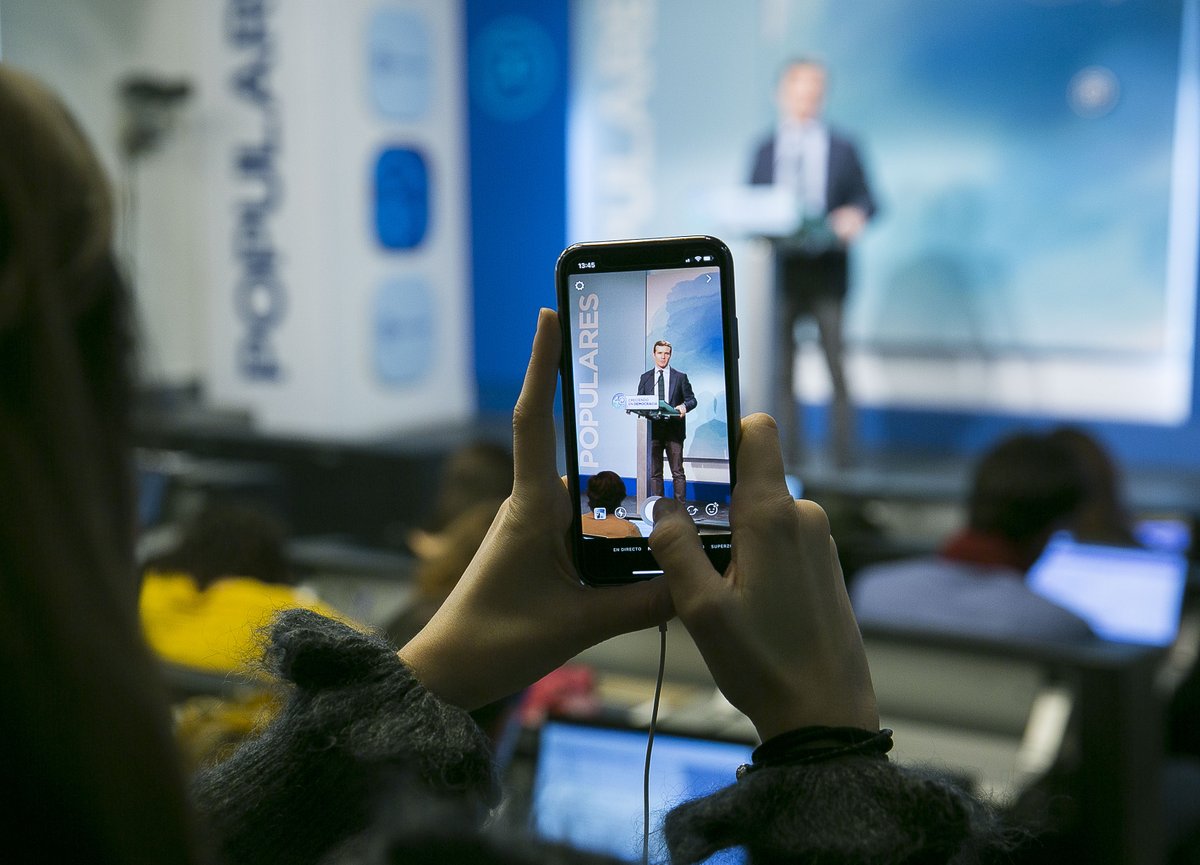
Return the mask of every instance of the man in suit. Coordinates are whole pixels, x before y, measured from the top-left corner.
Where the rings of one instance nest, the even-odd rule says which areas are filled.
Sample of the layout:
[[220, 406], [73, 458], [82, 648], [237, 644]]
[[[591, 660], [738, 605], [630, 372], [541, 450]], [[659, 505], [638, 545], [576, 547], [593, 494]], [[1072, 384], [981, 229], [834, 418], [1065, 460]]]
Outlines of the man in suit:
[[674, 499], [684, 502], [686, 493], [686, 478], [683, 465], [683, 443], [686, 437], [686, 414], [698, 405], [687, 375], [671, 367], [672, 345], [664, 340], [658, 340], [653, 347], [654, 367], [640, 377], [638, 395], [657, 395], [659, 400], [669, 402], [679, 413], [679, 417], [651, 420], [651, 442], [649, 492], [652, 496], [664, 495], [663, 462], [664, 451], [671, 470], [674, 487]]
[[777, 97], [779, 116], [776, 132], [758, 147], [750, 183], [783, 185], [795, 192], [801, 211], [800, 229], [788, 237], [774, 238], [778, 308], [778, 373], [776, 383], [776, 413], [786, 457], [792, 462], [800, 458], [800, 435], [794, 391], [794, 328], [798, 317], [811, 315], [816, 321], [832, 384], [833, 453], [838, 465], [850, 463], [854, 437], [853, 418], [843, 364], [842, 322], [844, 301], [848, 288], [848, 251], [876, 209], [854, 142], [825, 125], [821, 118], [826, 88], [826, 70], [820, 63], [805, 58], [788, 62], [779, 79]]

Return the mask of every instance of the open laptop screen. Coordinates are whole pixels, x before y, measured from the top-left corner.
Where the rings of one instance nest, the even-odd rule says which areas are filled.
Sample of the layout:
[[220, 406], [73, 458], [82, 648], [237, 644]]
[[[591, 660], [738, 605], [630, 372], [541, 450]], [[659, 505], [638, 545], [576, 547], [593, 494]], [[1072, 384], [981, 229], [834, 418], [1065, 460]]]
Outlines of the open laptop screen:
[[[647, 731], [548, 720], [540, 731], [533, 788], [533, 825], [539, 836], [630, 861], [640, 861], [642, 851], [643, 779]], [[750, 761], [753, 745], [657, 733], [654, 740], [650, 785], [651, 831], [651, 861], [668, 861], [660, 831], [663, 817], [675, 805], [734, 783], [737, 766]], [[744, 861], [740, 850], [729, 850], [705, 860], [710, 863], [736, 863]]]
[[1133, 527], [1135, 538], [1141, 545], [1149, 549], [1186, 555], [1190, 551], [1192, 544], [1192, 518], [1179, 515], [1164, 515], [1153, 517], [1144, 517], [1137, 520]]
[[1083, 618], [1101, 639], [1118, 642], [1162, 646], [1170, 645], [1177, 635], [1187, 574], [1187, 561], [1182, 554], [1076, 542], [1068, 535], [1055, 535], [1028, 574], [1027, 583], [1032, 590]]

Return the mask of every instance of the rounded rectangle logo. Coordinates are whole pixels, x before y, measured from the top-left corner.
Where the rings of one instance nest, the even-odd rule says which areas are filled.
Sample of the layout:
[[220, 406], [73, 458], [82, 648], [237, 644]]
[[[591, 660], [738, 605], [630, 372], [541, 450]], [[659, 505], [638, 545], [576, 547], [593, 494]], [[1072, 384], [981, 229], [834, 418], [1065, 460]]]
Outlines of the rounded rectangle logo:
[[371, 102], [382, 116], [399, 121], [419, 120], [428, 114], [431, 101], [434, 57], [430, 41], [430, 29], [424, 17], [414, 9], [380, 8], [371, 18], [368, 31], [368, 77]]
[[425, 278], [413, 275], [390, 278], [381, 283], [376, 294], [373, 313], [373, 364], [378, 379], [389, 386], [411, 386], [427, 377], [433, 366], [435, 317], [431, 286]]
[[379, 154], [373, 171], [374, 223], [376, 236], [380, 245], [389, 250], [410, 250], [420, 245], [427, 234], [430, 212], [430, 186], [429, 171], [424, 157], [417, 149], [404, 147], [388, 147]]

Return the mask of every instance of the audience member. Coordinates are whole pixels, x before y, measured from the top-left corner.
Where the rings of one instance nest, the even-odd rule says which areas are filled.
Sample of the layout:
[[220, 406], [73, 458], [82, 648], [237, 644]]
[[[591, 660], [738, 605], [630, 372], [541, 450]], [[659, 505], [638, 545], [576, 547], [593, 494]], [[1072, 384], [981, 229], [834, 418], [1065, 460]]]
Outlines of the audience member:
[[937, 555], [868, 566], [857, 573], [852, 586], [854, 610], [861, 623], [1006, 639], [1092, 640], [1091, 630], [1081, 618], [1030, 591], [1023, 578], [1054, 532], [1067, 526], [1085, 501], [1088, 482], [1070, 447], [1054, 436], [1026, 433], [1004, 439], [983, 456], [975, 471], [967, 504], [967, 527], [947, 541]]
[[220, 673], [244, 672], [262, 656], [262, 631], [278, 611], [298, 607], [316, 610], [330, 617], [340, 614], [309, 591], [296, 587], [287, 561], [284, 528], [274, 518], [252, 507], [234, 504], [212, 504], [200, 512], [186, 528], [176, 549], [150, 561], [144, 569], [140, 602], [141, 623], [147, 642], [161, 659], [187, 668]]
[[1065, 445], [1071, 450], [1084, 478], [1084, 493], [1082, 501], [1069, 520], [1067, 527], [1079, 541], [1126, 546], [1138, 546], [1133, 532], [1133, 520], [1124, 499], [1119, 469], [1107, 451], [1096, 439], [1077, 427], [1063, 426], [1051, 431], [1048, 438]]
[[494, 442], [476, 441], [454, 452], [443, 467], [436, 498], [427, 532], [440, 532], [463, 514], [482, 504], [492, 503], [496, 509], [510, 495], [513, 484], [513, 456], [510, 448]]
[[411, 530], [407, 542], [417, 561], [414, 575], [415, 595], [385, 627], [388, 636], [400, 646], [420, 630], [449, 594], [467, 568], [491, 526], [502, 503], [511, 494], [513, 483], [513, 460], [511, 450], [490, 442], [476, 442], [455, 452], [447, 461], [442, 472], [430, 522], [426, 528]]
[[[414, 573], [414, 593], [404, 606], [385, 626], [387, 637], [397, 645], [403, 645], [425, 626], [456, 585], [487, 535], [504, 500], [511, 494], [513, 486], [513, 458], [511, 450], [494, 443], [479, 441], [460, 449], [450, 456], [443, 469], [432, 517], [427, 528], [410, 531], [408, 541], [417, 561]], [[518, 729], [516, 712], [521, 695], [511, 695], [473, 710], [471, 718], [484, 729], [492, 743], [496, 761], [503, 764], [511, 755]]]
[[134, 519], [129, 441], [132, 329], [130, 300], [113, 257], [112, 195], [101, 168], [83, 134], [57, 98], [21, 72], [0, 63], [0, 437], [0, 623], [0, 679], [6, 688], [0, 735], [5, 750], [2, 818], [6, 860], [51, 862], [191, 862], [199, 860], [157, 664], [139, 636], [132, 544]]
[[139, 609], [143, 635], [159, 659], [167, 663], [167, 680], [172, 692], [176, 737], [187, 769], [193, 771], [225, 756], [279, 707], [273, 694], [255, 674], [262, 654], [265, 630], [276, 613], [291, 608], [313, 609], [331, 617], [341, 615], [312, 593], [296, 586], [287, 560], [284, 527], [275, 518], [252, 506], [220, 502], [208, 504], [186, 526], [176, 548], [151, 560], [143, 568]]
[[[1116, 467], [1100, 445], [1081, 431], [1063, 427], [1047, 434], [1019, 433], [1000, 442], [982, 458], [975, 473], [968, 503], [968, 527], [947, 542], [938, 556], [872, 566], [859, 571], [851, 590], [856, 617], [861, 623], [1014, 641], [1048, 641], [1091, 645], [1098, 640], [1080, 618], [1033, 593], [1024, 583], [1025, 574], [1055, 531], [1070, 530], [1083, 540], [1105, 543], [1133, 543], [1128, 517], [1121, 502]], [[1066, 754], [1041, 780], [1025, 791], [1014, 812], [1022, 818], [1038, 814], [1046, 824], [1040, 840], [1024, 851], [1029, 862], [1056, 861], [1080, 848], [1082, 827], [1069, 803], [1084, 776], [1074, 755]], [[1200, 805], [1194, 806], [1200, 786], [1200, 762], [1174, 757], [1165, 761], [1161, 778], [1163, 801], [1171, 803], [1162, 823], [1163, 836], [1176, 861], [1194, 861], [1200, 849]]]
[[[616, 510], [621, 506], [626, 496], [626, 487], [620, 476], [611, 471], [601, 471], [589, 478], [586, 488], [586, 494], [589, 510], [582, 513], [582, 530], [584, 534], [611, 538], [630, 537], [640, 537], [641, 533], [633, 523], [614, 514]], [[603, 509], [604, 517], [596, 516], [596, 509]]]

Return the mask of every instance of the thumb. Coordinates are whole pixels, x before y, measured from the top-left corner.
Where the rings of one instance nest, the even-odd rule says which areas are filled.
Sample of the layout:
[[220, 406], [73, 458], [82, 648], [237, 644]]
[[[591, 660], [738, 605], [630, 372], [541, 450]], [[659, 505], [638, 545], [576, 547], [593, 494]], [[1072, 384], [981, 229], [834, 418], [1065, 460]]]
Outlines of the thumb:
[[667, 582], [661, 577], [651, 580], [600, 589], [588, 589], [589, 602], [588, 613], [589, 622], [595, 629], [594, 637], [605, 639], [613, 635], [641, 630], [656, 626], [670, 619], [676, 614]]
[[677, 610], [686, 605], [687, 599], [697, 597], [711, 581], [719, 577], [704, 551], [695, 525], [687, 513], [674, 502], [668, 499], [660, 499], [655, 505], [656, 523], [650, 537], [651, 550], [659, 566], [663, 568]]

